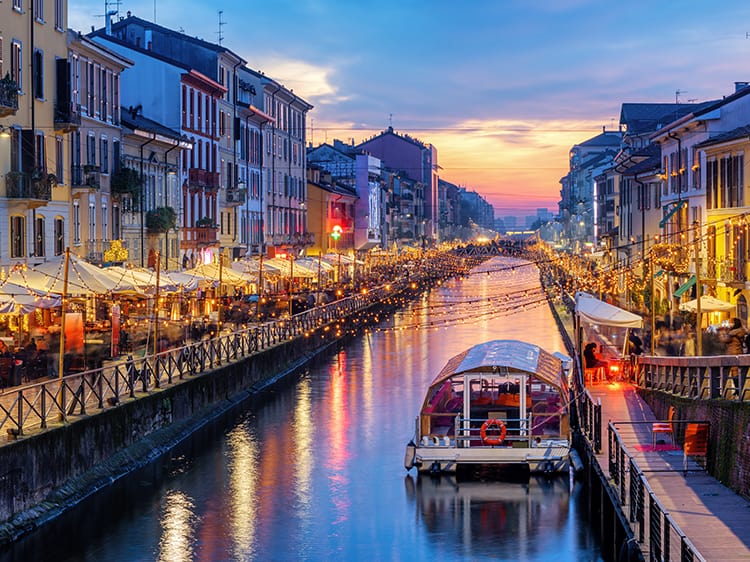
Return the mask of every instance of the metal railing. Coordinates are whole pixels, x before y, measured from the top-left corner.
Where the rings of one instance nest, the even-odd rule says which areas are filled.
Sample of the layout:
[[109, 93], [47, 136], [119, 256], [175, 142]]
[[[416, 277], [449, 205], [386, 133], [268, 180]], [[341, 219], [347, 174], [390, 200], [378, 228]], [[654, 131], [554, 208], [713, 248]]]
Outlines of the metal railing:
[[595, 401], [587, 389], [580, 388], [579, 398], [576, 402], [578, 410], [578, 418], [579, 428], [584, 437], [588, 440], [594, 450], [597, 454], [601, 452], [602, 448], [602, 426], [601, 399]]
[[[626, 448], [615, 425], [636, 425], [642, 423], [651, 424], [651, 422], [610, 422], [608, 426], [609, 470], [613, 483], [612, 487], [623, 510], [627, 515], [637, 541], [648, 548], [650, 560], [668, 561], [672, 560], [689, 561], [705, 561], [694, 545], [680, 528], [658, 498], [649, 484], [644, 471], [640, 468]], [[668, 468], [661, 470], [650, 470], [647, 472], [678, 472], [680, 469]]]
[[637, 384], [642, 388], [661, 391], [686, 398], [711, 399], [722, 399], [738, 401], [750, 401], [750, 355], [723, 356], [673, 357], [639, 356], [636, 370]]
[[0, 429], [16, 437], [32, 429], [47, 428], [51, 424], [117, 405], [124, 399], [135, 398], [138, 393], [146, 393], [190, 377], [198, 376], [209, 370], [238, 361], [292, 339], [306, 336], [314, 329], [338, 322], [384, 299], [388, 291], [381, 287], [364, 294], [359, 294], [305, 311], [290, 318], [247, 328], [152, 355], [137, 357], [130, 356], [111, 365], [42, 382], [13, 388], [0, 395]]

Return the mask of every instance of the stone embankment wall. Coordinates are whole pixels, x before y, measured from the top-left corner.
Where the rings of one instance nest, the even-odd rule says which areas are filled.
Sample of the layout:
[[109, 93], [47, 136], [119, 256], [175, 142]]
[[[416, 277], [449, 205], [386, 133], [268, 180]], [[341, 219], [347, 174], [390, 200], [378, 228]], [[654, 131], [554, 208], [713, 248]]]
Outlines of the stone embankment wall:
[[669, 406], [674, 406], [675, 434], [678, 443], [682, 443], [685, 426], [679, 421], [708, 421], [710, 425], [708, 445], [707, 469], [711, 475], [744, 497], [750, 498], [750, 402], [741, 402], [715, 399], [707, 400], [683, 398], [659, 391], [639, 390], [641, 395], [654, 412], [656, 419], [667, 419]]
[[6, 543], [50, 519], [111, 482], [163, 454], [209, 420], [237, 404], [256, 390], [296, 370], [337, 341], [316, 342], [315, 338], [298, 338], [235, 363], [223, 366], [171, 386], [153, 391], [69, 424], [61, 424], [28, 437], [24, 437], [0, 447], [0, 522], [0, 543]]

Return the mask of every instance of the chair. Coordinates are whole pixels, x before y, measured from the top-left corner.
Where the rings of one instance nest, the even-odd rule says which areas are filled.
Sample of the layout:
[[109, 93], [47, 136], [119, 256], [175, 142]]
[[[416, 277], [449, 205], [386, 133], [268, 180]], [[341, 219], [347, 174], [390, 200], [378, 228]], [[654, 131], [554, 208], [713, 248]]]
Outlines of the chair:
[[652, 445], [655, 449], [658, 434], [669, 435], [672, 445], [674, 445], [673, 421], [675, 410], [673, 406], [670, 406], [668, 410], [667, 422], [654, 422], [652, 425]]
[[590, 386], [594, 384], [604, 382], [604, 368], [600, 366], [601, 367], [585, 368], [584, 371], [584, 384]]
[[693, 456], [700, 456], [706, 459], [708, 450], [709, 423], [688, 423], [685, 430], [683, 464], [683, 471], [687, 476], [688, 464], [688, 457]]

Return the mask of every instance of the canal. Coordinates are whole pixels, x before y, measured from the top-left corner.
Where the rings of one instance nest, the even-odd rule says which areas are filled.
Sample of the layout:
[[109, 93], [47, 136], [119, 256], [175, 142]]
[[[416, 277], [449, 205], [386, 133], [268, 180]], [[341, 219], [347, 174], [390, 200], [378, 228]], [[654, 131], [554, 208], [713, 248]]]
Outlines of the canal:
[[177, 449], [146, 468], [132, 474], [5, 549], [0, 561], [106, 561], [331, 560], [600, 560], [600, 550], [586, 519], [581, 483], [571, 486], [567, 477], [516, 482], [458, 482], [452, 478], [419, 477], [403, 468], [404, 447], [413, 434], [414, 421], [428, 384], [449, 358], [473, 344], [491, 339], [520, 339], [536, 343], [550, 351], [565, 351], [549, 309], [539, 290], [536, 268], [513, 258], [494, 258], [471, 276], [440, 286], [371, 333], [358, 337], [337, 353], [328, 356], [297, 377], [274, 387], [212, 422]]

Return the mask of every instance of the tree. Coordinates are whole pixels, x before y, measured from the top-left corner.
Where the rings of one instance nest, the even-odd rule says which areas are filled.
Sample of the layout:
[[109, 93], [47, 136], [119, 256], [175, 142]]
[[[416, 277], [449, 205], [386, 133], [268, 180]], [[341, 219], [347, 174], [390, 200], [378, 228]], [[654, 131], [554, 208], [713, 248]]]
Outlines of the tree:
[[175, 227], [177, 216], [175, 211], [172, 207], [166, 206], [168, 207], [158, 207], [146, 213], [146, 227], [149, 233], [163, 233]]

